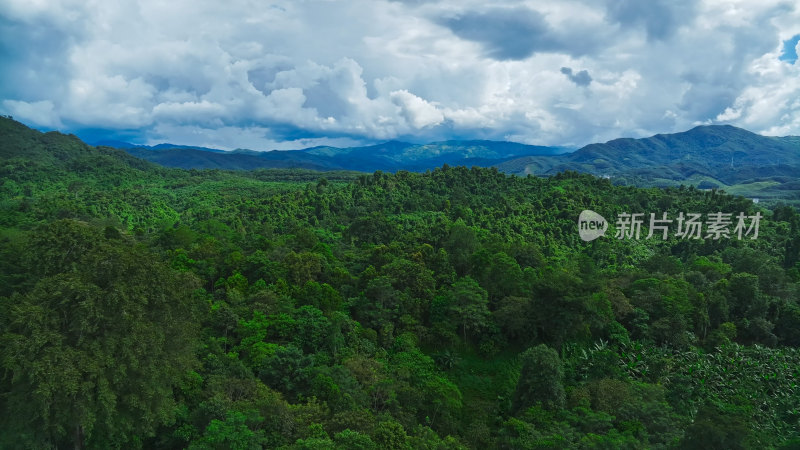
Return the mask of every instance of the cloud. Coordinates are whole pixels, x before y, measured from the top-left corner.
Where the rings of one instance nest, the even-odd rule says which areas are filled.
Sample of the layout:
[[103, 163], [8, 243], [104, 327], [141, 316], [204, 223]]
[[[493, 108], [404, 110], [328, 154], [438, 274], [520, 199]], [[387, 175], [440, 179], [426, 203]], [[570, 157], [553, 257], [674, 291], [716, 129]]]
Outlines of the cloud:
[[573, 70], [568, 67], [561, 67], [560, 72], [566, 75], [568, 79], [569, 79], [577, 85], [580, 86], [588, 86], [592, 83], [592, 78], [587, 70], [582, 70], [578, 72], [573, 74]]
[[661, 40], [671, 37], [676, 31], [681, 26], [690, 24], [695, 15], [695, 6], [699, 3], [695, 0], [651, 0], [644, 2], [637, 0], [607, 0], [606, 5], [607, 14], [611, 20], [625, 27], [643, 27], [649, 40]]
[[213, 123], [218, 122], [219, 118], [225, 114], [225, 106], [218, 103], [213, 103], [207, 100], [203, 100], [199, 102], [190, 101], [182, 102], [167, 102], [161, 103], [155, 106], [152, 111], [154, 120], [168, 121], [176, 123]]
[[754, 78], [754, 82], [743, 90], [715, 120], [724, 123], [733, 123], [752, 129], [759, 130], [768, 135], [798, 135], [800, 128], [800, 67], [797, 63], [790, 65], [777, 59], [771, 54], [763, 57], [753, 63], [749, 68], [749, 72]]
[[565, 0], [560, 2], [499, 0], [488, 7], [478, 0], [313, 2], [276, 1], [258, 6], [247, 0], [220, 2], [190, 0], [117, 2], [65, 0], [9, 0], [0, 4], [0, 110], [38, 127], [122, 136], [144, 143], [165, 141], [230, 148], [291, 148], [306, 143], [329, 142], [366, 143], [391, 139], [419, 141], [458, 138], [510, 139], [536, 144], [579, 145], [618, 137], [682, 131], [698, 123], [729, 123], [769, 134], [800, 134], [798, 63], [792, 56], [800, 30], [800, 12], [793, 2], [782, 0], [692, 0], [616, 1]]
[[413, 128], [418, 129], [440, 124], [444, 119], [444, 115], [434, 106], [417, 96], [405, 90], [391, 92], [391, 98], [395, 104], [401, 107], [403, 115]]
[[497, 8], [481, 12], [467, 12], [454, 17], [441, 19], [441, 23], [451, 30], [461, 38], [481, 43], [490, 57], [498, 60], [513, 59], [511, 60], [525, 59], [537, 51], [549, 51], [561, 47], [555, 32], [551, 29], [542, 15], [536, 11], [524, 8]]
[[149, 137], [140, 143], [147, 145], [155, 145], [167, 142], [172, 143], [179, 142], [186, 145], [232, 150], [239, 148], [263, 151], [274, 150], [294, 150], [318, 146], [349, 147], [359, 145], [360, 140], [343, 137], [294, 137], [286, 139], [276, 140], [271, 137], [276, 132], [272, 128], [257, 126], [238, 126], [206, 127], [195, 125], [178, 125], [165, 123], [157, 125], [153, 128]]
[[2, 105], [5, 114], [15, 116], [16, 120], [21, 120], [37, 126], [48, 128], [58, 128], [63, 126], [55, 109], [54, 104], [50, 101], [29, 102], [10, 100], [3, 100]]

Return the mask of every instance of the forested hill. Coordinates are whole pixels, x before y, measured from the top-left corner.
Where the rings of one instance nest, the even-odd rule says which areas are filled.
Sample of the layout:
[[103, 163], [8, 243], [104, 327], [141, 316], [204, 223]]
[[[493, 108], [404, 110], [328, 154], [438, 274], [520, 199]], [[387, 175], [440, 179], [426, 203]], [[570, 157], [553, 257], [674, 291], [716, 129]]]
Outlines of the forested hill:
[[[800, 215], [790, 207], [762, 210], [747, 199], [691, 188], [645, 189], [613, 185], [610, 181], [569, 171], [549, 178], [507, 176], [495, 169], [444, 167], [424, 173], [320, 174], [295, 170], [235, 172], [165, 169], [111, 149], [88, 147], [72, 136], [32, 131], [7, 120], [0, 125], [0, 448], [292, 449], [599, 448], [796, 448], [800, 440], [800, 314], [799, 295]], [[649, 214], [700, 214], [704, 222], [718, 212], [762, 217], [757, 233], [719, 237], [679, 238], [674, 222], [665, 240], [659, 232], [648, 240]], [[577, 220], [582, 210], [591, 209], [610, 220], [606, 235], [588, 243], [579, 238]], [[616, 219], [629, 212], [646, 214], [641, 237], [615, 238]]]
[[661, 178], [677, 178], [692, 175], [685, 170], [691, 170], [695, 173], [715, 177], [726, 183], [735, 183], [759, 176], [757, 169], [763, 169], [761, 176], [780, 174], [797, 176], [800, 171], [800, 141], [795, 137], [767, 137], [728, 125], [718, 126], [699, 126], [683, 133], [657, 135], [642, 139], [616, 139], [603, 144], [592, 144], [559, 158], [534, 159], [535, 164], [527, 168], [528, 172], [545, 174], [568, 170], [579, 170], [599, 175], [606, 174], [636, 173], [639, 169], [662, 169], [671, 172], [661, 174]]
[[444, 164], [487, 167], [493, 166], [506, 173], [521, 175], [551, 175], [568, 170], [608, 177], [617, 183], [659, 187], [689, 185], [704, 189], [716, 188], [774, 204], [782, 202], [800, 206], [800, 137], [765, 137], [739, 128], [726, 126], [699, 126], [682, 133], [660, 134], [644, 139], [617, 139], [604, 143], [590, 144], [576, 151], [567, 148], [532, 146], [509, 142], [481, 141], [449, 141], [418, 145], [395, 141], [364, 147], [346, 148], [318, 147], [301, 150], [260, 152], [239, 150], [232, 152], [164, 145], [151, 148], [129, 148], [125, 150], [135, 156], [169, 167], [188, 168], [212, 168], [242, 170], [262, 168], [301, 168], [319, 170], [396, 171], [400, 170], [419, 171], [431, 170]]
[[[302, 150], [260, 152], [247, 150], [225, 151], [203, 148], [164, 144], [153, 147], [138, 147], [123, 143], [110, 143], [124, 147], [126, 152], [136, 157], [167, 167], [190, 169], [250, 170], [272, 168], [329, 171], [354, 171], [371, 172], [377, 170], [392, 172], [403, 170], [423, 172], [443, 165], [493, 167], [508, 174], [547, 176], [566, 171], [576, 171], [609, 178], [616, 184], [627, 184], [645, 187], [661, 187], [689, 185], [704, 189], [714, 188], [762, 201], [771, 206], [782, 203], [800, 207], [800, 137], [768, 137], [730, 126], [699, 126], [686, 132], [671, 134], [661, 134], [642, 139], [617, 139], [605, 143], [591, 144], [576, 151], [562, 147], [544, 147], [497, 141], [445, 141], [421, 145], [394, 141], [363, 147], [342, 148], [316, 147]], [[108, 153], [111, 147], [97, 147]], [[25, 127], [15, 122], [14, 127]]]
[[527, 156], [546, 156], [559, 154], [572, 150], [567, 148], [535, 146], [509, 142], [475, 140], [471, 141], [446, 141], [420, 145], [394, 141], [369, 146], [348, 148], [318, 147], [288, 151], [264, 151], [238, 150], [226, 152], [186, 147], [163, 145], [155, 147], [133, 147], [124, 149], [130, 154], [168, 167], [182, 168], [244, 170], [263, 168], [295, 168], [319, 170], [354, 170], [371, 172], [377, 170], [393, 172], [400, 170], [421, 171], [429, 170], [442, 165], [489, 166]]
[[100, 173], [102, 168], [94, 166], [98, 164], [103, 165], [109, 164], [119, 168], [123, 166], [134, 169], [156, 169], [156, 165], [128, 155], [124, 151], [106, 147], [95, 148], [87, 145], [74, 135], [64, 135], [56, 131], [44, 133], [34, 130], [8, 117], [0, 116], [0, 161], [16, 161], [29, 167], [33, 165], [61, 170], [81, 170], [82, 166], [91, 171]]
[[616, 183], [626, 183], [641, 186], [677, 186], [683, 184], [705, 189], [717, 188], [748, 197], [774, 202], [788, 202], [799, 206], [800, 189], [800, 137], [774, 137], [762, 136], [739, 128], [727, 126], [699, 126], [683, 133], [657, 135], [642, 139], [617, 139], [601, 144], [591, 144], [571, 153], [553, 157], [524, 157], [497, 164], [498, 168], [509, 173], [547, 175], [572, 170], [611, 178]]

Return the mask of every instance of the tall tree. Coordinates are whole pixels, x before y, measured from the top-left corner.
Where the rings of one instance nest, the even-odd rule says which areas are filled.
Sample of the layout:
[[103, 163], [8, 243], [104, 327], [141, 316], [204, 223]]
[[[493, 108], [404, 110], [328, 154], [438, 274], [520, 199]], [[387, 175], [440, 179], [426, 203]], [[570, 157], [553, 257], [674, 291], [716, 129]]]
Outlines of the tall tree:
[[565, 400], [565, 393], [563, 383], [563, 368], [557, 352], [544, 344], [540, 344], [523, 352], [520, 357], [522, 365], [520, 377], [514, 395], [512, 409], [516, 412], [520, 412], [540, 402], [545, 408], [554, 409], [563, 408]]
[[169, 421], [174, 411], [172, 385], [193, 363], [193, 324], [196, 314], [191, 295], [198, 283], [188, 275], [171, 271], [144, 249], [123, 240], [108, 240], [101, 231], [75, 221], [59, 221], [32, 234], [29, 247], [29, 273], [38, 279], [30, 290], [13, 293], [1, 319], [0, 352], [5, 398], [0, 407], [0, 446], [13, 445], [27, 447], [63, 447], [69, 442], [76, 448], [105, 448], [134, 447], [141, 437], [152, 435], [158, 426]]
[[450, 320], [457, 325], [461, 330], [465, 343], [467, 339], [467, 332], [477, 333], [484, 329], [488, 324], [490, 319], [490, 313], [488, 309], [488, 295], [486, 291], [480, 287], [478, 283], [470, 277], [466, 277], [453, 284], [450, 294], [449, 305]]

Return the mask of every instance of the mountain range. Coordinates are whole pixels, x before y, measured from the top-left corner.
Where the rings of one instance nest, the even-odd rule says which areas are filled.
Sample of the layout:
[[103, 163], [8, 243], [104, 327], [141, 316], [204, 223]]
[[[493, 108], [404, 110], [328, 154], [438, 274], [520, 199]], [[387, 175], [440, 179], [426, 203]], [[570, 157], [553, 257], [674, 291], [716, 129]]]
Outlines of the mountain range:
[[546, 176], [569, 170], [610, 178], [618, 183], [663, 187], [684, 184], [707, 189], [718, 188], [747, 197], [800, 203], [800, 136], [775, 137], [764, 136], [729, 125], [709, 125], [674, 134], [661, 134], [641, 139], [625, 138], [588, 145], [576, 150], [565, 147], [547, 147], [486, 140], [436, 142], [422, 145], [395, 141], [369, 146], [348, 148], [316, 147], [301, 150], [259, 152], [244, 150], [226, 152], [161, 144], [155, 147], [140, 147], [126, 148], [127, 152], [137, 157], [171, 167], [204, 169], [209, 168], [240, 170], [259, 168], [300, 168], [316, 170], [393, 171], [403, 170], [424, 171], [445, 165], [492, 166], [508, 174]]
[[770, 202], [783, 202], [800, 205], [800, 136], [777, 137], [764, 136], [728, 125], [697, 126], [685, 132], [670, 134], [659, 134], [645, 139], [618, 139], [600, 144], [590, 144], [572, 153], [550, 157], [523, 157], [496, 165], [501, 171], [518, 174], [550, 175], [567, 170], [589, 173], [609, 178], [618, 183], [660, 187], [686, 185], [707, 189], [718, 188], [730, 193]]
[[575, 150], [571, 148], [535, 146], [509, 142], [468, 140], [436, 142], [422, 145], [396, 141], [391, 141], [375, 145], [345, 148], [323, 146], [297, 150], [259, 152], [250, 150], [237, 150], [225, 152], [199, 148], [163, 144], [153, 147], [124, 147], [129, 154], [166, 166], [187, 169], [217, 169], [244, 170], [262, 168], [300, 168], [316, 170], [352, 170], [370, 172], [378, 170], [393, 172], [400, 170], [423, 171], [444, 165], [491, 166], [523, 157], [554, 156]]
[[617, 139], [601, 144], [591, 144], [569, 154], [553, 158], [529, 157], [509, 161], [497, 166], [508, 172], [517, 173], [552, 174], [566, 170], [571, 170], [609, 176], [620, 175], [648, 177], [652, 179], [681, 180], [697, 177], [710, 177], [724, 184], [733, 184], [768, 176], [800, 176], [800, 137], [767, 137], [728, 125], [699, 126], [685, 132], [673, 134], [659, 134], [645, 139]]
[[[250, 150], [223, 151], [216, 149], [165, 144], [149, 147], [116, 142], [116, 146], [131, 156], [169, 167], [191, 169], [247, 170], [265, 168], [296, 168], [323, 171], [340, 170], [370, 172], [378, 170], [392, 172], [401, 170], [416, 171], [431, 170], [442, 165], [495, 167], [508, 174], [546, 176], [569, 170], [588, 173], [611, 179], [614, 183], [664, 187], [685, 184], [707, 189], [720, 188], [732, 193], [765, 200], [800, 204], [800, 136], [768, 137], [728, 125], [697, 126], [682, 133], [656, 135], [641, 139], [626, 138], [588, 145], [576, 150], [565, 147], [547, 147], [508, 142], [478, 140], [448, 141], [421, 144], [393, 141], [368, 146], [344, 148], [322, 146], [300, 150], [259, 152]], [[21, 139], [19, 130], [26, 127], [8, 118], [0, 118], [6, 124], [0, 129], [5, 157], [25, 155], [25, 139]], [[112, 148], [101, 145], [93, 148], [108, 153]], [[69, 143], [81, 142], [76, 137], [70, 136]], [[55, 154], [64, 150], [54, 149]]]

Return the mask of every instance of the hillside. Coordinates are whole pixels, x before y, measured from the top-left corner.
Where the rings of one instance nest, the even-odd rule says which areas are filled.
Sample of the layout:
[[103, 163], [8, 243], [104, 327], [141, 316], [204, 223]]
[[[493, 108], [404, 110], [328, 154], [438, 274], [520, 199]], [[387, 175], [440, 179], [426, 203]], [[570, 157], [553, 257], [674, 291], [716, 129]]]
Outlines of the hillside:
[[[14, 122], [0, 122], [0, 448], [172, 449], [177, 448], [376, 449], [699, 448], [795, 448], [800, 439], [800, 373], [800, 214], [786, 206], [768, 212], [744, 198], [690, 188], [641, 189], [569, 171], [546, 178], [509, 176], [491, 168], [444, 167], [423, 173], [317, 173], [299, 170], [205, 171], [162, 168], [113, 149], [89, 147], [72, 136], [34, 131]], [[700, 213], [705, 220], [716, 211], [761, 218], [758, 236], [679, 238], [674, 223], [667, 238], [615, 238], [616, 216], [653, 213]], [[608, 235], [586, 243], [579, 237], [577, 217], [588, 208], [609, 220]]]
[[730, 126], [699, 126], [683, 133], [657, 135], [642, 139], [618, 139], [600, 144], [590, 144], [576, 151], [559, 147], [544, 147], [497, 141], [446, 141], [420, 145], [394, 141], [363, 147], [344, 148], [316, 147], [302, 150], [260, 152], [241, 150], [231, 152], [175, 146], [164, 144], [150, 148], [138, 147], [125, 149], [133, 155], [168, 167], [243, 170], [262, 168], [299, 168], [315, 170], [342, 170], [395, 172], [401, 170], [423, 172], [443, 165], [460, 166], [496, 167], [503, 172], [522, 175], [550, 175], [570, 170], [612, 178], [614, 182], [644, 186], [677, 186], [684, 184], [704, 188], [718, 188], [774, 204], [780, 202], [796, 204], [799, 200], [796, 183], [788, 181], [800, 177], [800, 137], [768, 137]]
[[616, 139], [603, 144], [590, 144], [572, 153], [550, 158], [530, 157], [515, 159], [496, 165], [499, 169], [510, 173], [548, 175], [571, 170], [612, 178], [615, 182], [647, 186], [675, 186], [683, 184], [724, 189], [742, 195], [774, 201], [795, 202], [798, 196], [797, 186], [789, 181], [800, 177], [800, 140], [796, 137], [768, 137], [730, 126], [700, 126], [682, 133], [657, 135], [642, 139]]
[[431, 170], [442, 165], [489, 166], [520, 157], [535, 155], [557, 155], [571, 150], [567, 148], [534, 146], [509, 142], [487, 141], [447, 141], [420, 145], [394, 141], [363, 147], [342, 148], [330, 147], [315, 147], [301, 150], [257, 152], [249, 150], [224, 151], [161, 144], [154, 147], [124, 146], [125, 151], [133, 155], [168, 167], [206, 169], [248, 170], [262, 168], [299, 168], [315, 170], [353, 170], [369, 172], [377, 170], [392, 172], [400, 170], [420, 171]]
[[0, 173], [0, 176], [5, 176], [16, 171], [16, 164], [29, 168], [37, 168], [44, 171], [56, 170], [60, 172], [71, 171], [78, 173], [85, 171], [95, 172], [100, 168], [107, 169], [102, 175], [107, 177], [116, 172], [128, 170], [140, 171], [145, 170], [158, 171], [161, 167], [133, 156], [124, 151], [108, 147], [91, 147], [73, 135], [64, 135], [58, 132], [42, 133], [6, 117], [0, 117], [0, 161], [5, 162], [5, 173]]

